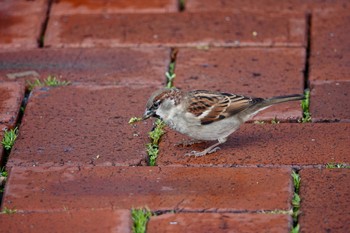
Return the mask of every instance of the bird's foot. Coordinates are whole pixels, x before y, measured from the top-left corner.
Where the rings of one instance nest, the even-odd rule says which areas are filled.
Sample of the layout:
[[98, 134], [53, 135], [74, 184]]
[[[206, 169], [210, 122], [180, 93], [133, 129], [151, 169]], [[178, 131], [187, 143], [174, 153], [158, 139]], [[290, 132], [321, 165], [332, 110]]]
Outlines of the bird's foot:
[[208, 148], [205, 150], [200, 152], [196, 151], [192, 151], [188, 153], [184, 154], [187, 156], [190, 156], [199, 157], [203, 156], [207, 154], [213, 153], [221, 149], [219, 148], [221, 147], [215, 147], [213, 148]]

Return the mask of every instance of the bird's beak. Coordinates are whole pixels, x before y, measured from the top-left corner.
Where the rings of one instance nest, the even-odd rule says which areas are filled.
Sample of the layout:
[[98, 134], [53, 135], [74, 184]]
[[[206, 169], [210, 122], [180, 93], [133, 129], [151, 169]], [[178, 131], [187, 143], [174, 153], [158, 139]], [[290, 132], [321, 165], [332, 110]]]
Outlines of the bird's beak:
[[145, 120], [149, 118], [153, 115], [154, 115], [154, 112], [150, 110], [147, 109], [144, 114], [142, 118], [142, 120]]

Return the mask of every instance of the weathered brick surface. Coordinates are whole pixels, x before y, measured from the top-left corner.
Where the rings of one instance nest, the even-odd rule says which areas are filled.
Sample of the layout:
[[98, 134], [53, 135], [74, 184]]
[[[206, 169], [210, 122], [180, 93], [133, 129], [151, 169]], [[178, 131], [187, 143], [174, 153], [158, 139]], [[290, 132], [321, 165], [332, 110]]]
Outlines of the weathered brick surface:
[[310, 110], [314, 121], [345, 121], [349, 122], [350, 118], [349, 94], [350, 80], [350, 71], [349, 67], [350, 59], [350, 47], [347, 45], [350, 38], [350, 27], [348, 23], [350, 19], [350, 14], [338, 12], [336, 13], [319, 13], [314, 15], [312, 22], [312, 36], [310, 66], [311, 101]]
[[[215, 90], [258, 97], [269, 97], [290, 94], [297, 94], [303, 92], [303, 74], [305, 51], [301, 48], [284, 49], [240, 48], [213, 48], [206, 50], [180, 48], [176, 64], [176, 73], [175, 86], [188, 90], [197, 89], [204, 89]], [[284, 120], [300, 118], [302, 114], [301, 111], [300, 102], [294, 102], [272, 107], [255, 116], [254, 120], [270, 120], [276, 117], [280, 120]]]
[[268, 214], [236, 214], [204, 213], [181, 213], [179, 214], [165, 214], [160, 216], [152, 217], [147, 226], [147, 232], [165, 232], [178, 233], [189, 232], [193, 233], [206, 232], [239, 232], [243, 233], [260, 232], [278, 233], [290, 231], [290, 218], [288, 215]]
[[320, 13], [313, 16], [312, 21], [312, 27], [310, 69], [310, 76], [311, 84], [316, 80], [350, 81], [350, 71], [349, 67], [350, 59], [350, 46], [348, 46], [348, 42], [350, 39], [350, 26], [348, 22], [350, 21], [350, 15], [348, 12], [344, 13], [337, 12], [333, 14]]
[[240, 11], [244, 10], [248, 11], [267, 12], [292, 12], [331, 11], [348, 10], [350, 7], [349, 1], [345, 0], [326, 1], [322, 0], [286, 0], [282, 1], [270, 0], [262, 0], [258, 1], [250, 0], [241, 1], [237, 0], [223, 0], [219, 1], [203, 0], [186, 0], [186, 11], [194, 12], [213, 11]]
[[340, 233], [347, 232], [350, 228], [350, 186], [348, 185], [350, 181], [350, 169], [303, 169], [300, 173], [302, 181], [300, 191], [300, 196], [302, 201], [301, 206], [301, 214], [299, 218], [299, 222], [301, 226], [301, 232], [333, 232]]
[[178, 13], [156, 14], [111, 14], [107, 17], [103, 15], [77, 15], [51, 16], [45, 39], [45, 46], [52, 47], [110, 47], [148, 45], [159, 46], [192, 46], [205, 45], [228, 46], [302, 46], [306, 44], [305, 33], [305, 18], [303, 14], [293, 14], [289, 15], [281, 14], [265, 14], [233, 13], [229, 12], [222, 14], [215, 12], [210, 12], [206, 13]]
[[19, 210], [34, 211], [72, 209], [110, 208], [115, 209], [125, 209], [148, 206], [151, 210], [172, 210], [211, 211], [215, 210], [224, 211], [250, 211], [279, 209], [284, 210], [289, 210], [292, 193], [290, 174], [290, 168], [207, 168], [161, 167], [80, 167], [68, 167], [64, 166], [59, 168], [29, 167], [12, 167], [6, 188], [3, 206], [9, 208], [15, 208]]
[[194, 150], [199, 151], [203, 150], [214, 143], [214, 141], [189, 146], [175, 145], [183, 140], [189, 139], [169, 129], [162, 139], [160, 146], [160, 155], [157, 161], [159, 165], [169, 165], [173, 164], [192, 165], [217, 165], [224, 166], [241, 165], [245, 166], [254, 165], [304, 165], [325, 164], [331, 162], [350, 162], [348, 154], [350, 147], [350, 124], [297, 124], [245, 124], [236, 132], [231, 135], [225, 144], [220, 145], [221, 150], [211, 154], [200, 157], [186, 156], [184, 155]]
[[126, 233], [131, 232], [131, 223], [130, 210], [87, 210], [71, 211], [67, 209], [61, 211], [63, 212], [39, 213], [18, 213], [9, 215], [5, 214], [0, 214], [0, 225], [2, 233], [12, 233], [19, 232], [36, 233], [59, 232], [87, 232], [91, 233], [102, 232], [107, 232]]
[[1, 1], [0, 10], [0, 50], [7, 49], [13, 49], [34, 48], [38, 47], [38, 40], [41, 32], [42, 24], [45, 20], [47, 8], [47, 0], [26, 1], [22, 0], [18, 1], [6, 1]]
[[[291, 166], [301, 167], [301, 213], [299, 220], [302, 232], [346, 232], [349, 227], [349, 169], [334, 170], [314, 169], [328, 163], [349, 163], [350, 137], [348, 93], [350, 76], [349, 67], [350, 4], [348, 0], [277, 0], [245, 1], [230, 0], [212, 1], [185, 0], [185, 12], [179, 12], [179, 0], [116, 0], [68, 0], [50, 1], [44, 0], [0, 1], [0, 128], [13, 127], [17, 117], [26, 81], [53, 75], [73, 83], [67, 87], [36, 89], [31, 95], [20, 129], [20, 134], [11, 153], [7, 167], [10, 173], [1, 208], [17, 209], [19, 213], [12, 215], [0, 215], [0, 232], [19, 232], [89, 232], [131, 232], [130, 208], [147, 206], [154, 211], [177, 211], [151, 218], [147, 232], [290, 232], [292, 218], [288, 215], [259, 214], [269, 210], [291, 210], [292, 191]], [[131, 126], [127, 123], [131, 116], [141, 116], [146, 101], [152, 91], [164, 85], [164, 74], [169, 64], [170, 46], [179, 48], [176, 70], [175, 85], [183, 89], [209, 89], [261, 97], [302, 93], [305, 75], [310, 84], [312, 121], [328, 123], [296, 124], [244, 124], [216, 153], [199, 158], [183, 156], [193, 150], [203, 150], [214, 141], [190, 146], [173, 145], [186, 138], [166, 128], [167, 133], [161, 140], [158, 167], [132, 166], [146, 164], [145, 144], [149, 141], [147, 132], [152, 128], [152, 120]], [[294, 121], [302, 115], [298, 101], [270, 108], [252, 119], [270, 121], [274, 117], [284, 122]], [[44, 37], [40, 36], [47, 12], [49, 21]], [[45, 48], [38, 48], [41, 39]], [[9, 93], [18, 93], [9, 99]]]
[[344, 81], [331, 81], [333, 82], [325, 81], [317, 81], [313, 82], [311, 94], [310, 110], [313, 121], [331, 121], [350, 122], [350, 97], [349, 93], [350, 87], [350, 79], [348, 82]]
[[0, 53], [0, 80], [9, 80], [9, 77], [17, 77], [18, 80], [25, 79], [45, 78], [49, 75], [55, 75], [63, 80], [68, 80], [74, 82], [91, 82], [101, 84], [140, 85], [140, 86], [149, 85], [157, 85], [162, 86], [165, 81], [164, 74], [168, 66], [170, 50], [154, 48], [150, 49], [131, 48], [131, 49], [118, 48], [112, 49], [52, 49], [30, 50]]
[[25, 93], [24, 87], [25, 86], [20, 83], [14, 82], [0, 82], [0, 131], [5, 129], [6, 128], [14, 128], [16, 123], [17, 118], [19, 113], [22, 101], [24, 97], [24, 91]]
[[176, 12], [178, 7], [177, 4], [177, 0], [150, 0], [146, 1], [142, 0], [132, 0], [134, 1], [124, 0], [113, 1], [109, 0], [98, 0], [100, 1], [90, 0], [79, 1], [73, 0], [62, 0], [58, 1], [54, 1], [52, 6], [51, 15], [62, 15], [85, 14], [104, 14], [104, 15], [112, 13], [135, 13], [148, 12], [152, 13], [169, 12]]
[[11, 153], [7, 166], [46, 166], [67, 164], [74, 165], [87, 165], [91, 164], [108, 166], [117, 165], [133, 165], [144, 163], [146, 154], [145, 145], [148, 141], [147, 131], [152, 127], [150, 122], [139, 123], [134, 127], [128, 124], [129, 119], [134, 116], [139, 116], [143, 113], [145, 94], [150, 92], [151, 88], [131, 88], [116, 86], [86, 86], [68, 86], [53, 88], [44, 88], [35, 90], [29, 100], [22, 123], [19, 136]]

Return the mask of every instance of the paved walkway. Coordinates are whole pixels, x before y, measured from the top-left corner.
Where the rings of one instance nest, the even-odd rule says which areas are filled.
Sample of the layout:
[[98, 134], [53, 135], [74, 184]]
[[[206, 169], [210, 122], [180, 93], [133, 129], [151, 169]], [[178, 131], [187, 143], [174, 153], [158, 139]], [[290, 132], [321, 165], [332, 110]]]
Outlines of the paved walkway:
[[[19, 135], [10, 153], [0, 148], [1, 162], [9, 173], [2, 199], [0, 221], [0, 232], [131, 232], [132, 221], [130, 209], [147, 207], [154, 213], [147, 225], [147, 232], [289, 232], [299, 224], [301, 232], [350, 232], [350, 169], [329, 167], [350, 167], [350, 1], [292, 0], [232, 1], [186, 0], [183, 8], [177, 0], [97, 1], [3, 0], [0, 4], [0, 129], [0, 139], [4, 134], [4, 129], [19, 128]], [[175, 86], [185, 89], [203, 89], [218, 90], [262, 97], [301, 93], [308, 87], [311, 91], [311, 123], [297, 123], [303, 114], [299, 103], [295, 102], [273, 107], [258, 115], [229, 138], [220, 151], [200, 158], [183, 156], [187, 151], [204, 149], [207, 143], [184, 147], [174, 145], [186, 137], [167, 129], [159, 145], [159, 156], [156, 167], [147, 166], [148, 157], [145, 144], [149, 142], [148, 133], [152, 128], [152, 121], [129, 125], [129, 118], [142, 115], [148, 97], [152, 91], [165, 85], [165, 73], [169, 68], [172, 47], [177, 47]], [[68, 86], [27, 89], [29, 81], [46, 79], [50, 75], [71, 82]], [[301, 200], [298, 218], [291, 217], [293, 194], [298, 193]], [[301, 178], [300, 190], [295, 189], [291, 175], [294, 170]], [[298, 209], [294, 202], [294, 213]]]

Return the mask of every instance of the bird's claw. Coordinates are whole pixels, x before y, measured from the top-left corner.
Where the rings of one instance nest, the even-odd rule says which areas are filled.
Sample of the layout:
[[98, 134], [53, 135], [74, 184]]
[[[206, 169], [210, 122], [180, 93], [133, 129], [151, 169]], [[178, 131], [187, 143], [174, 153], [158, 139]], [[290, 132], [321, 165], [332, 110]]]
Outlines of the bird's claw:
[[216, 147], [208, 151], [206, 150], [200, 152], [196, 151], [192, 151], [190, 152], [185, 154], [185, 156], [190, 156], [199, 157], [203, 156], [207, 154], [213, 153], [221, 149], [219, 148], [221, 147]]

